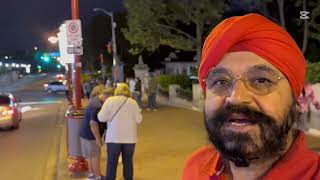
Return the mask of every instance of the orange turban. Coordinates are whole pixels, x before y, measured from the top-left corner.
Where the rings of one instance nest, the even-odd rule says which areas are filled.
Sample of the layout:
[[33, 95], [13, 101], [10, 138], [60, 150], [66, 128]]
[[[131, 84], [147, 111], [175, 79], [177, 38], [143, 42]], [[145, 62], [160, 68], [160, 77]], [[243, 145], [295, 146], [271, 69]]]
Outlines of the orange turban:
[[285, 30], [275, 23], [260, 15], [256, 14], [248, 14], [244, 16], [237, 16], [226, 19], [216, 26], [208, 36], [205, 41], [203, 48], [201, 62], [198, 75], [200, 83], [205, 92], [205, 84], [204, 80], [209, 70], [217, 65], [221, 60], [225, 53], [232, 51], [249, 51], [253, 52], [266, 60], [284, 74], [288, 80], [294, 93], [295, 97], [299, 96], [304, 85], [306, 66], [305, 59], [301, 51], [291, 36]]

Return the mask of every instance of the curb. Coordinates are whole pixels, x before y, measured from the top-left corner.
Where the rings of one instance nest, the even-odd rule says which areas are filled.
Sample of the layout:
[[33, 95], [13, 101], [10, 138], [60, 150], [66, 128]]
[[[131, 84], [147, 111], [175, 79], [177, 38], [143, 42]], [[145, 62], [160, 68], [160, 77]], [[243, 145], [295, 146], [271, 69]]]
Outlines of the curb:
[[67, 168], [68, 168], [67, 162], [66, 147], [65, 149], [66, 141], [66, 123], [65, 115], [63, 119], [65, 121], [61, 124], [61, 128], [60, 141], [59, 139], [60, 143], [58, 150], [57, 159], [57, 161], [56, 176], [55, 180], [66, 180], [65, 176], [66, 177], [70, 177], [69, 176]]
[[60, 151], [61, 137], [63, 126], [63, 121], [61, 117], [64, 115], [64, 111], [65, 107], [64, 103], [61, 103], [61, 105], [56, 116], [56, 121], [55, 128], [57, 128], [57, 135], [58, 136], [54, 137], [52, 144], [50, 148], [48, 157], [46, 161], [46, 166], [45, 164], [44, 171], [43, 180], [56, 180], [57, 178], [57, 172], [58, 164], [59, 160], [57, 155]]

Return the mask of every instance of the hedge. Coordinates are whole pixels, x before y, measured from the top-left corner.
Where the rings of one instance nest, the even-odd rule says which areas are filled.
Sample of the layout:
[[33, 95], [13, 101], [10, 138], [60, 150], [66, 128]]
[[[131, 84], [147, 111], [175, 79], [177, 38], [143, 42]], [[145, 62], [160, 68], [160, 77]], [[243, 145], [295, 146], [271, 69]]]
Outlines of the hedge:
[[192, 89], [192, 82], [187, 75], [161, 75], [157, 77], [157, 80], [162, 89], [166, 91], [169, 91], [169, 85], [171, 84], [175, 84], [180, 85], [181, 88], [186, 89]]
[[307, 64], [306, 77], [306, 79], [311, 83], [319, 83], [320, 81], [320, 62], [310, 63], [309, 61]]

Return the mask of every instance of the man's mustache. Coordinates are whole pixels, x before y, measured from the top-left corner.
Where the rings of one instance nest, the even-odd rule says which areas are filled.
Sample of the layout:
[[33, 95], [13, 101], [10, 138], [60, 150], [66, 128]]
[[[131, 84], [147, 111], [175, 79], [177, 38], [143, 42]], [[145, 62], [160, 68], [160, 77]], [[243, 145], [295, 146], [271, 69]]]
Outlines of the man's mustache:
[[229, 120], [232, 120], [234, 114], [239, 114], [245, 117], [246, 121], [247, 121], [253, 124], [257, 124], [266, 123], [266, 121], [270, 121], [274, 122], [272, 117], [252, 107], [245, 105], [242, 104], [238, 105], [229, 104], [225, 106], [218, 110], [214, 118], [210, 118], [210, 119], [214, 119], [221, 122], [216, 122], [222, 125], [231, 121]]

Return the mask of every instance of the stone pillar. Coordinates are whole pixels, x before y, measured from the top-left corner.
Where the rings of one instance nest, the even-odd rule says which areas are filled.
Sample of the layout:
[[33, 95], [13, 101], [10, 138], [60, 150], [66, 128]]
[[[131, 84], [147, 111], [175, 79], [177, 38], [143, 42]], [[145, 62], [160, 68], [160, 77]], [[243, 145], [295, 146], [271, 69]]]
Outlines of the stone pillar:
[[198, 108], [201, 109], [203, 109], [204, 105], [204, 97], [201, 86], [199, 85], [201, 84], [193, 84], [192, 90], [193, 92], [193, 105]]
[[177, 89], [181, 87], [180, 86], [175, 84], [171, 84], [173, 85], [169, 85], [169, 101], [170, 103], [174, 103], [177, 96]]
[[147, 74], [148, 76], [149, 68], [147, 64], [144, 64], [141, 54], [139, 57], [139, 63], [134, 66], [133, 68], [135, 75], [135, 77], [137, 77], [141, 80], [142, 84], [142, 91], [144, 94], [144, 89], [146, 82], [147, 81], [145, 81]]

